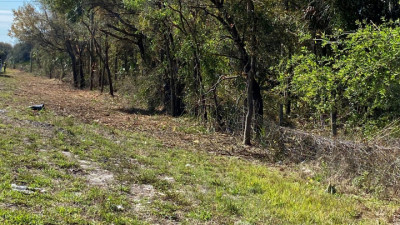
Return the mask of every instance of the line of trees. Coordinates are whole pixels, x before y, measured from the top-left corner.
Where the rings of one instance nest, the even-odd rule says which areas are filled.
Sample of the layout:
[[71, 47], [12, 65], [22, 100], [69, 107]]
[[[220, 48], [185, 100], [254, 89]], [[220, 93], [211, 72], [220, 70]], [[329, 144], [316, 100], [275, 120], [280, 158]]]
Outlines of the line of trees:
[[6, 43], [0, 42], [0, 74], [3, 70], [3, 66], [6, 60], [12, 49], [12, 46], [10, 44]]
[[[196, 116], [219, 130], [243, 133], [244, 144], [250, 144], [253, 131], [260, 135], [265, 129], [263, 125], [264, 117], [282, 117], [295, 113], [302, 117], [306, 111], [314, 110], [321, 102], [337, 101], [329, 97], [334, 90], [319, 92], [306, 85], [324, 85], [323, 79], [318, 84], [310, 82], [313, 73], [326, 73], [305, 64], [306, 60], [322, 61], [312, 56], [337, 58], [349, 53], [343, 53], [341, 47], [325, 45], [330, 40], [325, 38], [339, 30], [353, 31], [370, 23], [379, 26], [382, 22], [382, 17], [394, 21], [399, 14], [399, 2], [393, 0], [381, 1], [373, 0], [367, 1], [321, 0], [116, 0], [38, 0], [38, 6], [27, 4], [14, 12], [14, 23], [9, 34], [33, 46], [32, 55], [38, 65], [52, 78], [57, 72], [60, 79], [70, 79], [75, 88], [107, 89], [112, 96], [116, 89], [127, 89], [129, 83], [135, 84], [128, 90], [144, 98], [149, 109], [162, 109], [174, 117], [186, 113]], [[337, 71], [329, 62], [323, 64], [334, 77]], [[325, 108], [333, 113], [332, 120], [337, 118], [337, 110], [330, 106]], [[314, 97], [322, 100], [317, 104], [307, 93], [315, 93]], [[357, 20], [367, 22], [357, 25]], [[303, 96], [310, 97], [307, 101]]]

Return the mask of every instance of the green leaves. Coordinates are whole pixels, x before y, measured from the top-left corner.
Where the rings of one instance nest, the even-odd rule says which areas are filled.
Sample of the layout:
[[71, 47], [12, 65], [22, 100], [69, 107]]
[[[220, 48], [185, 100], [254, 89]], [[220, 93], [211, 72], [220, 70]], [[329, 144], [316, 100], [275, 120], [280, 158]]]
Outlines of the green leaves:
[[380, 26], [373, 24], [362, 23], [359, 29], [354, 33], [346, 35], [339, 31], [336, 35], [325, 37], [322, 46], [326, 48], [330, 55], [317, 56], [313, 53], [305, 51], [293, 57], [291, 63], [295, 65], [292, 91], [298, 95], [300, 99], [314, 106], [317, 110], [322, 112], [336, 108], [341, 111], [355, 113], [350, 117], [365, 119], [377, 119], [382, 116], [396, 117], [400, 115], [400, 110], [398, 102], [400, 95], [397, 91], [400, 87], [399, 75], [400, 71], [400, 29], [395, 22], [388, 22]]
[[11, 51], [12, 50], [12, 46], [11, 45], [6, 43], [0, 42], [0, 61], [1, 59], [4, 63], [4, 59], [5, 61], [8, 55]]

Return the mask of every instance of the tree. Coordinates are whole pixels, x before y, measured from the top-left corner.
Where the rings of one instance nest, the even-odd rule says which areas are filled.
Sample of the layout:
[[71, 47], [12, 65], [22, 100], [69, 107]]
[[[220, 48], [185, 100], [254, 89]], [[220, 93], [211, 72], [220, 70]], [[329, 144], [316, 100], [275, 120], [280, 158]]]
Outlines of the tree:
[[347, 35], [339, 31], [336, 35], [323, 38], [323, 45], [329, 45], [331, 54], [320, 57], [306, 50], [300, 55], [295, 56], [292, 63], [295, 65], [292, 91], [296, 93], [308, 105], [321, 113], [328, 112], [346, 114], [347, 122], [357, 125], [361, 125], [371, 121], [380, 120], [384, 124], [393, 119], [398, 118], [400, 107], [398, 103], [400, 85], [398, 76], [400, 67], [399, 62], [400, 47], [396, 44], [400, 39], [400, 29], [395, 22], [387, 22], [380, 26], [370, 23], [362, 23], [356, 32]]
[[21, 63], [30, 61], [30, 53], [32, 50], [32, 45], [28, 43], [24, 42], [20, 42], [22, 43], [17, 43], [12, 49], [10, 55], [10, 61], [12, 61], [14, 63]]
[[43, 5], [41, 12], [38, 12], [32, 5], [28, 4], [14, 11], [14, 22], [10, 31], [10, 35], [17, 38], [22, 41], [32, 43], [50, 51], [51, 52], [66, 53], [70, 56], [73, 75], [73, 83], [75, 87], [83, 88], [85, 84], [83, 69], [82, 53], [86, 44], [78, 39], [84, 35], [80, 32], [83, 29], [75, 29], [63, 15], [52, 13], [50, 9]]
[[6, 43], [0, 42], [0, 59], [2, 63], [4, 63], [11, 52], [12, 50], [12, 46], [10, 44]]

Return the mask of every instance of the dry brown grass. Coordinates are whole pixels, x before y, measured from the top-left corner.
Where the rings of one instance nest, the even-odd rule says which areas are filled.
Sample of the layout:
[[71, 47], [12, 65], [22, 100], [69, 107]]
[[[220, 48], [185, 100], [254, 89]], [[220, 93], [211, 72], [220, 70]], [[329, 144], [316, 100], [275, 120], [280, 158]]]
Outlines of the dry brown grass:
[[269, 128], [267, 145], [271, 148], [275, 149], [274, 154], [276, 160], [282, 160], [287, 163], [300, 163], [317, 164], [319, 172], [324, 174], [324, 179], [328, 182], [333, 182], [340, 185], [345, 189], [351, 190], [350, 186], [358, 188], [368, 193], [376, 194], [381, 197], [394, 197], [399, 195], [400, 185], [400, 148], [395, 145], [390, 145], [380, 139], [372, 139], [368, 141], [359, 142], [353, 141], [346, 141], [334, 138], [322, 136], [294, 129], [279, 127], [272, 124]]

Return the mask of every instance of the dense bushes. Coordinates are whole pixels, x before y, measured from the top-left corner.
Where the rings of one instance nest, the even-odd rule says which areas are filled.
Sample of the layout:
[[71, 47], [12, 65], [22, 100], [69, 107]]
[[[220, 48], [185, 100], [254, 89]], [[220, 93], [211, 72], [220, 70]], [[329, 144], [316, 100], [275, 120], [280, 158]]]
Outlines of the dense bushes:
[[317, 112], [314, 116], [337, 111], [343, 123], [359, 126], [368, 123], [382, 126], [400, 116], [400, 73], [400, 33], [399, 22], [387, 22], [379, 26], [372, 23], [362, 23], [357, 31], [353, 33], [345, 33], [339, 29], [334, 35], [327, 35], [322, 38], [320, 54], [311, 51], [304, 47], [301, 54], [295, 55], [288, 64], [293, 67], [293, 74], [282, 76], [282, 80], [288, 80], [290, 75], [291, 83], [283, 82], [284, 86], [279, 88], [285, 89], [290, 87], [290, 91], [298, 98], [299, 113], [313, 111]]

